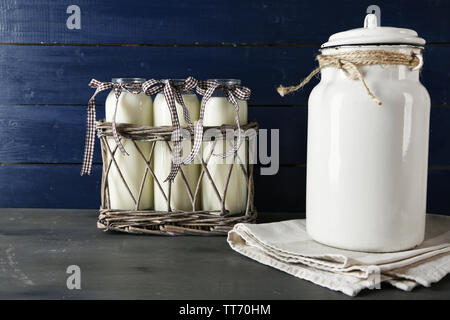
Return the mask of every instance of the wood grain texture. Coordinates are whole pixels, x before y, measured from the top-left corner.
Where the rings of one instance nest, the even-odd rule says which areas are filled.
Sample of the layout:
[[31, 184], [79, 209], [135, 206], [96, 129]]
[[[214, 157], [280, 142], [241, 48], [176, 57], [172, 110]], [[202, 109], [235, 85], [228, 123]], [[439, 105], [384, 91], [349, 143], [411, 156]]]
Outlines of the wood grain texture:
[[275, 211], [282, 210], [286, 211], [305, 212], [306, 194], [306, 167], [281, 167], [278, 173], [275, 175], [267, 176], [269, 175], [262, 176], [257, 168], [255, 172], [254, 183], [255, 181], [255, 205], [258, 211]]
[[[59, 208], [91, 208], [98, 209], [100, 205], [100, 185], [101, 165], [94, 165], [92, 176], [79, 176], [81, 165], [0, 165], [0, 207]], [[306, 167], [281, 167], [277, 175], [269, 176], [261, 176], [258, 169], [255, 173], [255, 189], [256, 195], [255, 199], [256, 207], [259, 211], [290, 211], [305, 212], [305, 195]], [[430, 170], [428, 182], [428, 212], [446, 214], [450, 214], [450, 199], [447, 194], [450, 172], [449, 170]]]
[[[0, 181], [15, 182], [13, 183], [0, 183], [0, 207], [62, 208], [92, 208], [96, 209], [100, 207], [100, 187], [101, 165], [94, 165], [92, 175], [80, 177], [79, 173], [81, 169], [81, 165], [1, 165], [0, 170]], [[255, 171], [256, 196], [255, 200], [257, 208], [266, 211], [282, 210], [289, 211], [304, 211], [305, 197], [305, 168], [280, 168], [279, 174], [272, 176], [260, 176], [259, 170]]]
[[430, 170], [428, 174], [428, 181], [427, 204], [427, 212], [434, 213], [442, 213], [440, 214], [450, 215], [450, 199], [448, 191], [450, 186], [450, 170], [437, 170]]
[[[281, 98], [274, 89], [280, 84], [294, 84], [306, 76], [316, 65], [314, 59], [320, 45], [333, 33], [361, 26], [368, 5], [375, 4], [370, 0], [310, 1], [284, 0], [215, 1], [201, 0], [186, 2], [177, 0], [155, 1], [81, 0], [76, 3], [81, 9], [81, 30], [67, 30], [66, 25], [66, 8], [73, 2], [44, 0], [16, 1], [0, 1], [0, 169], [0, 207], [34, 207], [99, 208], [100, 165], [95, 165], [93, 177], [79, 177], [84, 141], [86, 103], [93, 92], [87, 85], [90, 79], [108, 80], [113, 77], [178, 78], [192, 75], [198, 78], [239, 78], [252, 89], [249, 115], [259, 121], [262, 128], [280, 128], [280, 161], [284, 166], [276, 176], [256, 176], [256, 203], [259, 210], [304, 210], [305, 167], [299, 166], [306, 162], [307, 98], [317, 79], [296, 94]], [[432, 103], [430, 143], [429, 209], [435, 212], [450, 212], [450, 205], [446, 192], [450, 178], [450, 136], [447, 131], [450, 124], [448, 86], [450, 75], [450, 32], [448, 16], [450, 1], [377, 0], [382, 12], [382, 25], [412, 28], [429, 42], [424, 53], [425, 65], [420, 79], [430, 92]], [[104, 116], [103, 107], [98, 107], [98, 119]], [[94, 161], [100, 163], [98, 143]], [[100, 104], [104, 103], [105, 94], [98, 99]]]
[[[81, 106], [0, 106], [0, 163], [81, 163], [83, 158], [86, 124], [86, 108]], [[94, 161], [101, 162], [101, 158], [98, 139], [96, 139], [96, 154]], [[98, 107], [98, 119], [104, 118], [104, 107]]]
[[114, 77], [173, 78], [182, 78], [191, 75], [199, 79], [216, 78], [237, 78], [252, 89], [251, 104], [274, 104], [305, 103], [309, 90], [305, 89], [301, 94], [282, 99], [275, 90], [280, 83], [295, 82], [314, 67], [314, 58], [317, 48], [310, 47], [302, 48], [261, 47], [256, 48], [210, 47], [206, 48], [198, 47], [86, 47], [0, 46], [1, 53], [0, 58], [0, 84], [4, 89], [0, 98], [1, 104], [86, 104], [94, 91], [87, 86], [92, 77], [102, 81], [109, 81]]
[[[85, 105], [94, 91], [87, 86], [92, 77], [102, 81], [110, 81], [112, 77], [181, 78], [191, 75], [199, 79], [216, 78], [237, 78], [252, 89], [251, 104], [268, 105], [306, 104], [310, 92], [318, 80], [314, 80], [298, 93], [281, 98], [275, 90], [279, 84], [296, 84], [317, 66], [314, 58], [317, 53], [317, 47], [156, 47], [101, 47], [53, 46], [0, 46], [0, 86], [2, 90], [0, 104], [50, 104]], [[425, 64], [421, 79], [429, 91], [434, 105], [448, 104], [448, 82], [450, 78], [450, 46], [428, 46], [424, 54]]]
[[[97, 214], [94, 210], [0, 209], [0, 259], [2, 263], [0, 299], [18, 299], [22, 300], [37, 299], [116, 299], [158, 299], [154, 305], [143, 300], [142, 305], [164, 309], [165, 319], [180, 319], [177, 302], [173, 303], [160, 299], [245, 300], [266, 300], [260, 304], [271, 305], [270, 316], [254, 316], [255, 319], [280, 319], [286, 311], [284, 302], [278, 303], [274, 300], [314, 300], [332, 299], [345, 300], [396, 299], [423, 300], [450, 299], [450, 275], [428, 288], [417, 288], [410, 292], [401, 291], [389, 285], [383, 285], [381, 290], [365, 290], [356, 297], [351, 297], [294, 277], [288, 274], [258, 263], [231, 250], [224, 237], [172, 237], [150, 237], [102, 232], [96, 229]], [[74, 264], [81, 268], [81, 290], [68, 290], [65, 284], [69, 275], [65, 272], [68, 266]], [[305, 217], [302, 213], [285, 213], [279, 212], [261, 213], [259, 222], [271, 222]], [[110, 314], [128, 316], [130, 311], [126, 308], [107, 309], [97, 307], [104, 317]], [[33, 308], [34, 312], [49, 312], [45, 302], [42, 308]], [[223, 302], [208, 301], [207, 305], [220, 306]], [[179, 306], [192, 305], [191, 301], [180, 301]], [[315, 308], [318, 304], [315, 300], [307, 307]], [[307, 302], [301, 301], [303, 310]], [[291, 309], [299, 308], [296, 302]], [[199, 320], [203, 317], [186, 317]], [[103, 302], [92, 302], [99, 306]]]
[[[85, 136], [86, 108], [82, 106], [0, 106], [0, 163], [81, 163], [83, 155]], [[304, 107], [270, 106], [259, 107], [252, 105], [249, 109], [249, 118], [258, 120], [261, 129], [279, 129], [280, 137], [279, 143], [280, 164], [306, 164], [307, 118], [308, 109]], [[450, 166], [450, 136], [447, 131], [450, 126], [450, 107], [432, 107], [431, 120], [429, 163], [432, 166]], [[94, 161], [100, 163], [101, 159], [98, 141], [96, 141]], [[98, 119], [104, 119], [104, 106], [97, 106], [97, 113]]]
[[433, 166], [450, 166], [450, 136], [449, 132], [450, 124], [450, 107], [431, 107], [430, 130], [429, 155], [429, 164]]
[[[75, 2], [81, 9], [81, 30], [67, 30], [66, 25], [66, 8], [73, 2], [44, 0], [30, 1], [2, 1], [0, 5], [0, 20], [2, 24], [0, 31], [0, 42], [13, 43], [106, 43], [157, 44], [166, 43], [189, 44], [219, 44], [223, 43], [238, 44], [275, 44], [324, 43], [332, 33], [349, 29], [362, 27], [367, 6], [374, 4], [373, 0], [307, 1], [288, 0], [212, 1], [207, 0], [185, 1], [174, 0], [156, 1], [130, 0], [126, 2], [115, 0], [103, 0], [99, 1], [79, 0]], [[429, 42], [450, 42], [448, 17], [450, 2], [440, 0], [414, 1], [408, 0], [376, 0], [375, 4], [381, 7], [382, 25], [414, 29]]]
[[0, 207], [16, 207], [23, 208], [27, 207], [36, 208], [93, 208], [98, 209], [100, 206], [100, 178], [102, 169], [100, 165], [93, 165], [93, 175], [80, 177], [81, 165], [0, 165]]

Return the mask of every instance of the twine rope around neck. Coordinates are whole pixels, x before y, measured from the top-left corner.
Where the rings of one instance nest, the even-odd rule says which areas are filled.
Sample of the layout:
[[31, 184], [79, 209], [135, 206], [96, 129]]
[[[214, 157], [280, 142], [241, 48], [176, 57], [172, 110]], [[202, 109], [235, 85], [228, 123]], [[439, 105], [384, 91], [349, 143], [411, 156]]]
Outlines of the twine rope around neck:
[[336, 54], [323, 55], [323, 54], [317, 56], [316, 59], [319, 63], [319, 66], [315, 69], [301, 82], [297, 85], [293, 86], [285, 87], [281, 85], [277, 88], [278, 93], [283, 97], [285, 95], [296, 91], [303, 87], [318, 73], [323, 69], [329, 67], [333, 67], [342, 70], [348, 78], [354, 80], [358, 79], [360, 80], [368, 95], [376, 104], [381, 106], [382, 102], [375, 96], [369, 88], [359, 67], [367, 65], [404, 65], [413, 68], [419, 65], [420, 59], [412, 52], [409, 54], [379, 50], [365, 50], [363, 51], [355, 51]]

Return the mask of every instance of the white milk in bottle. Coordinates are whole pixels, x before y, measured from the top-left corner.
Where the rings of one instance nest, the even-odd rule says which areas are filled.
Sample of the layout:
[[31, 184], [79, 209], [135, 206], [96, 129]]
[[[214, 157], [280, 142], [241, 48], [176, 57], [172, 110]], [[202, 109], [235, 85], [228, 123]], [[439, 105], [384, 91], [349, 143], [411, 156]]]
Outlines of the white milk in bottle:
[[[194, 195], [198, 181], [201, 165], [193, 163], [186, 165], [182, 165], [175, 179], [171, 183], [167, 182], [163, 182], [170, 173], [172, 156], [173, 143], [169, 141], [170, 149], [165, 141], [157, 141], [155, 147], [153, 159], [154, 171], [160, 185], [159, 187], [156, 181], [154, 183], [154, 196], [155, 210], [160, 211], [164, 211], [168, 210], [167, 198], [169, 195], [169, 185], [171, 185], [170, 200], [170, 209], [188, 211], [195, 210], [194, 205], [191, 200]], [[156, 94], [154, 105], [154, 126], [172, 126], [170, 113], [163, 92]], [[181, 91], [183, 101], [189, 112], [192, 123], [198, 120], [200, 108], [199, 100], [195, 93], [188, 91]], [[182, 158], [186, 157], [190, 152], [192, 145], [191, 140], [182, 140]], [[181, 127], [187, 127], [187, 123], [184, 118], [182, 106], [176, 102], [176, 106], [179, 120]], [[175, 85], [182, 83], [183, 79], [172, 80]], [[186, 182], [191, 190], [191, 196], [186, 186]], [[162, 81], [167, 83], [167, 79]], [[186, 178], [185, 182], [182, 175]], [[195, 206], [199, 206], [198, 202]], [[160, 186], [164, 192], [161, 191]]]
[[[121, 177], [113, 161], [108, 175], [108, 185], [111, 209], [135, 210], [136, 209], [149, 209], [153, 207], [153, 179], [149, 171], [144, 182], [143, 180], [146, 164], [131, 140], [122, 138], [121, 140], [122, 144], [129, 155], [124, 155], [118, 147], [113, 157], [118, 164], [121, 173], [131, 192], [132, 196], [123, 182]], [[152, 112], [153, 106], [151, 98], [143, 93], [135, 94], [130, 92], [126, 89], [122, 89], [117, 108], [116, 119], [116, 123], [126, 123], [150, 126], [152, 125]], [[106, 100], [105, 107], [106, 121], [112, 122], [116, 103], [116, 97], [112, 89]], [[142, 84], [146, 79], [136, 78], [114, 78], [111, 82], [122, 84]], [[137, 142], [137, 144], [142, 152], [148, 160], [150, 154], [151, 142]], [[116, 147], [115, 139], [112, 137], [107, 139], [109, 147], [113, 152]], [[107, 162], [110, 162], [111, 158], [107, 151]], [[142, 193], [140, 193], [142, 183], [144, 183]], [[139, 207], [136, 206], [139, 199]]]
[[[233, 160], [233, 155], [224, 159], [212, 155], [209, 160], [207, 167], [220, 195], [223, 200], [227, 179], [231, 166], [233, 166], [225, 199], [225, 209], [232, 213], [238, 213], [245, 212], [247, 199], [247, 184], [245, 176], [239, 164], [239, 157], [247, 171], [247, 146], [243, 136], [241, 139], [242, 143], [240, 148], [237, 153], [238, 157]], [[235, 125], [235, 109], [234, 105], [230, 103], [224, 95], [222, 89], [217, 89], [211, 98], [206, 102], [203, 126]], [[213, 186], [205, 173], [202, 179], [202, 210], [222, 210], [222, 204], [217, 196]], [[213, 154], [221, 154], [231, 149], [236, 141], [218, 140], [214, 148]], [[240, 125], [246, 124], [248, 120], [248, 111], [247, 102], [242, 100], [237, 99], [239, 106]], [[215, 142], [203, 142], [203, 158], [205, 162], [210, 154]], [[223, 85], [240, 85], [240, 80], [234, 79], [216, 79], [216, 81]]]

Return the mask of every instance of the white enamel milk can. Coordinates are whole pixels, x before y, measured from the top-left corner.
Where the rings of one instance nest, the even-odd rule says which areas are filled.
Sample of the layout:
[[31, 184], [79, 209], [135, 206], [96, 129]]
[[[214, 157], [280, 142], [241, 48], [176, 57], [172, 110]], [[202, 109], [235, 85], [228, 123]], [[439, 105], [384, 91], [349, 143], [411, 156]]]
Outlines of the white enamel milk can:
[[306, 212], [308, 233], [316, 241], [330, 246], [357, 251], [380, 252], [400, 251], [418, 246], [424, 240], [426, 202], [430, 99], [427, 91], [418, 79], [423, 62], [422, 52], [425, 42], [414, 30], [378, 26], [376, 15], [367, 15], [364, 27], [334, 34], [322, 45], [318, 59], [320, 65], [321, 79], [310, 95], [308, 109], [307, 188]]

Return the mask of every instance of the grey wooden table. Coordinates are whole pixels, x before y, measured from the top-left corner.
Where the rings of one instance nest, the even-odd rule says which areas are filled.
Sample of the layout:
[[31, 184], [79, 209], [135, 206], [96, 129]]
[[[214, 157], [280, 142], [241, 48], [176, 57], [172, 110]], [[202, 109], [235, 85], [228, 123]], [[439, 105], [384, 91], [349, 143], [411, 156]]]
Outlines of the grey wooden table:
[[[227, 244], [224, 237], [172, 237], [142, 236], [103, 232], [96, 229], [97, 212], [93, 210], [17, 209], [0, 209], [0, 299], [232, 299], [450, 299], [450, 276], [429, 288], [418, 288], [408, 293], [386, 286], [381, 290], [366, 290], [354, 298], [323, 288], [250, 260], [232, 251]], [[81, 290], [71, 290], [67, 288], [66, 281], [69, 276], [66, 272], [69, 265], [78, 265], [81, 270]], [[300, 217], [302, 214], [261, 214], [261, 221], [269, 221]]]

